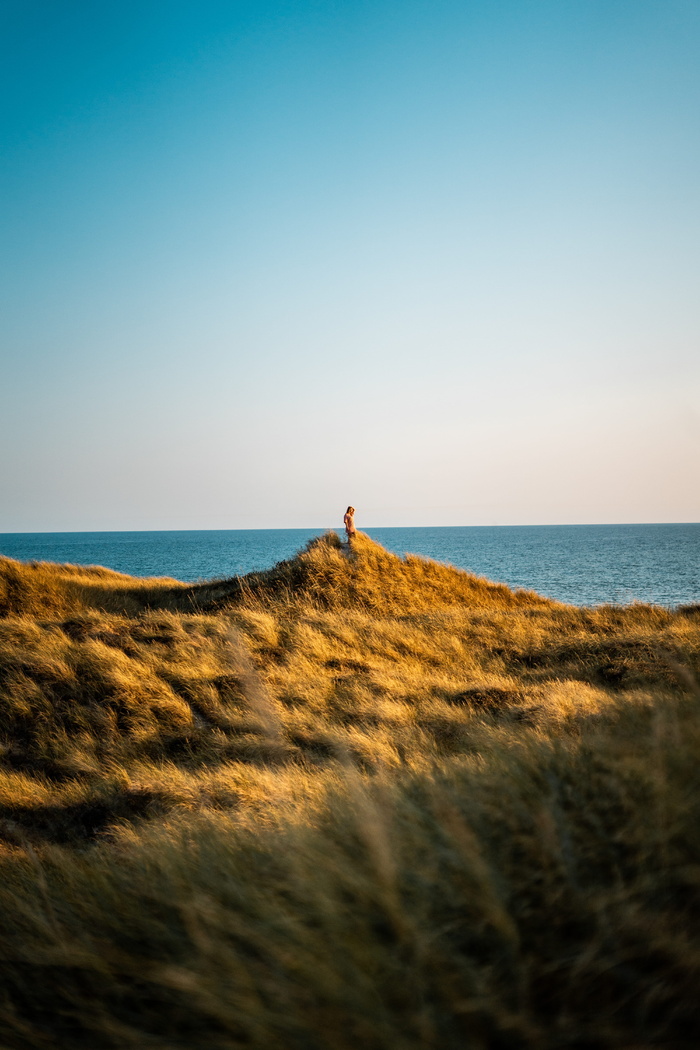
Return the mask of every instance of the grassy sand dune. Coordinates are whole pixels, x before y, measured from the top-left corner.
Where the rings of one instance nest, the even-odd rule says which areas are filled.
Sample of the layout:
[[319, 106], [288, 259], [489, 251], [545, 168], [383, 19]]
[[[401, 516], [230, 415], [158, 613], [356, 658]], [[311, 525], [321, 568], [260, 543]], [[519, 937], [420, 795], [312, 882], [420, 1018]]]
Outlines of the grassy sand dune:
[[138, 580], [106, 570], [0, 561], [0, 897], [1, 1045], [10, 1047], [377, 1048], [696, 1046], [700, 1036], [698, 915], [700, 880], [700, 615], [641, 605], [578, 610], [417, 557], [397, 558], [362, 535], [349, 554], [332, 533], [267, 572], [190, 586], [171, 580]]
[[437, 562], [409, 555], [400, 559], [359, 532], [350, 555], [334, 532], [311, 541], [302, 552], [266, 571], [251, 573], [246, 576], [189, 585], [170, 579], [138, 579], [97, 566], [87, 567], [37, 562], [24, 564], [0, 556], [0, 616], [59, 614], [88, 609], [129, 614], [153, 608], [172, 612], [211, 612], [257, 600], [265, 604], [313, 602], [324, 608], [347, 606], [384, 610], [397, 606], [406, 610], [456, 604], [517, 606], [550, 604], [532, 592], [516, 591]]

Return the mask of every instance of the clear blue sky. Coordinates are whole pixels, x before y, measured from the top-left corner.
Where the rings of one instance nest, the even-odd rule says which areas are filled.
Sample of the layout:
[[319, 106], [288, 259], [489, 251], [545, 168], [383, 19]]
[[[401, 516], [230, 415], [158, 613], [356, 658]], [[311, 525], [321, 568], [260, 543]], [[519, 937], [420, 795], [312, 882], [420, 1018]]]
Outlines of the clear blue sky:
[[0, 9], [2, 116], [0, 375], [0, 531], [288, 527], [339, 525], [348, 501], [358, 507], [357, 525], [700, 521], [700, 3], [696, 0], [292, 0], [288, 2], [5, 0]]

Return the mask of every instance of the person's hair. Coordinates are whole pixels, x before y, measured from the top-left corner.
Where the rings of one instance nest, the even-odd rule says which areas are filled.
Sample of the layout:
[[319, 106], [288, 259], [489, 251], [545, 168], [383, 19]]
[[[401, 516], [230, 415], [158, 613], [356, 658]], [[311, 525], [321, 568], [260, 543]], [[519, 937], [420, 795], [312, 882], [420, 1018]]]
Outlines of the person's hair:
[[348, 506], [346, 513], [353, 513], [355, 512], [355, 508], [351, 506]]

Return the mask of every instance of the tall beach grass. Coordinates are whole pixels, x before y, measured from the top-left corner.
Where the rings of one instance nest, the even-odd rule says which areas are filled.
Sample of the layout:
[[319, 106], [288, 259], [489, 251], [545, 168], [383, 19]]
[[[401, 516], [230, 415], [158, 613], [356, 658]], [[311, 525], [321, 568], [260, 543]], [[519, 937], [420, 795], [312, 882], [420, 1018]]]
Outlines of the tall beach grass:
[[361, 534], [350, 551], [331, 533], [266, 573], [193, 585], [170, 580], [138, 580], [104, 570], [0, 560], [0, 1045], [12, 1048], [324, 1048], [587, 1048], [696, 1047], [700, 1038], [698, 1005], [700, 838], [700, 616], [697, 608], [672, 611], [646, 605], [576, 609], [416, 557], [397, 558]]

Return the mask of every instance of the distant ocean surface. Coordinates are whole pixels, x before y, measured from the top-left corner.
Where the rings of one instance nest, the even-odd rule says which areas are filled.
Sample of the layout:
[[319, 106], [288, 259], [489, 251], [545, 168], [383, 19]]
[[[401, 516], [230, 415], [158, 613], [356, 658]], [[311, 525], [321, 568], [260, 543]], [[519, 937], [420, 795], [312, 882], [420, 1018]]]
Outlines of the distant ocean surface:
[[[402, 555], [408, 551], [448, 563], [511, 586], [526, 588], [565, 602], [581, 605], [641, 601], [670, 606], [700, 602], [700, 524], [655, 524], [646, 525], [602, 525], [373, 528], [363, 530], [387, 548]], [[266, 568], [295, 554], [308, 540], [326, 530], [258, 530], [0, 534], [0, 554], [22, 560], [42, 560], [87, 565], [99, 565], [137, 576], [169, 576], [185, 581], [225, 577]]]

